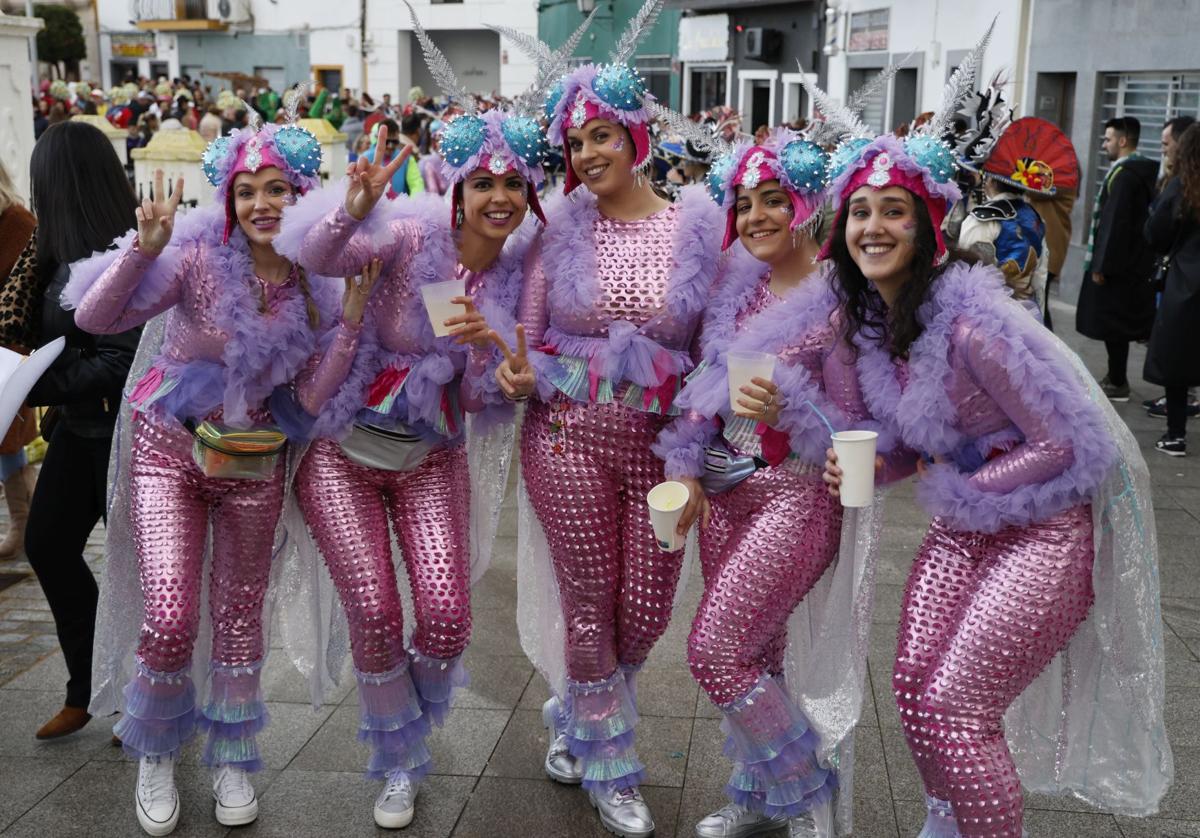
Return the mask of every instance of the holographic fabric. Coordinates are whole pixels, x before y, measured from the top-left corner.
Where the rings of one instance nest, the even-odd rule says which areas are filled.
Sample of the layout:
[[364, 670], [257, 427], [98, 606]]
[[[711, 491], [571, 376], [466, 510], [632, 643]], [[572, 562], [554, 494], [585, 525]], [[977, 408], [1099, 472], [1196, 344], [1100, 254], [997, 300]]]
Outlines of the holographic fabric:
[[[257, 673], [264, 655], [262, 607], [268, 584], [274, 538], [283, 500], [283, 461], [270, 481], [207, 478], [191, 460], [192, 436], [181, 427], [165, 428], [144, 414], [135, 415], [131, 465], [131, 513], [145, 608], [138, 651], [139, 673], [126, 689], [126, 705], [134, 708], [145, 704], [147, 690], [154, 692], [156, 704], [171, 704], [192, 691], [185, 672], [191, 663], [198, 626], [206, 541], [210, 520], [213, 534], [209, 602], [212, 627], [213, 694], [201, 719], [211, 721], [208, 758], [221, 762], [236, 762], [251, 770], [260, 767], [254, 737], [267, 720], [257, 690]], [[186, 736], [174, 742], [156, 739], [154, 730], [137, 730], [141, 722], [177, 718], [155, 710], [148, 715], [132, 711], [121, 721], [122, 737], [137, 755], [175, 752]], [[234, 698], [227, 698], [223, 673], [242, 675]], [[139, 742], [153, 750], [139, 750]]]
[[521, 443], [522, 467], [529, 497], [547, 537], [560, 592], [566, 627], [566, 660], [569, 679], [582, 683], [605, 681], [622, 665], [635, 666], [642, 664], [668, 624], [684, 552], [664, 553], [656, 545], [645, 504], [646, 492], [663, 479], [661, 462], [649, 449], [665, 419], [616, 404], [578, 404], [559, 396], [550, 403], [532, 402], [525, 417]]
[[933, 520], [910, 573], [904, 597], [893, 682], [904, 731], [928, 794], [951, 802], [960, 833], [969, 838], [1021, 838], [1022, 798], [1020, 779], [1005, 739], [1002, 719], [1007, 708], [1066, 645], [1092, 606], [1093, 525], [1090, 506], [1077, 506], [1038, 523], [987, 534], [950, 529], [939, 517]]
[[802, 471], [779, 467], [759, 470], [733, 489], [711, 498], [712, 518], [699, 543], [705, 590], [688, 639], [688, 662], [693, 674], [715, 705], [725, 706], [746, 695], [764, 674], [772, 675], [781, 673], [788, 616], [826, 570], [837, 553], [842, 517], [838, 500], [829, 495], [814, 468]]

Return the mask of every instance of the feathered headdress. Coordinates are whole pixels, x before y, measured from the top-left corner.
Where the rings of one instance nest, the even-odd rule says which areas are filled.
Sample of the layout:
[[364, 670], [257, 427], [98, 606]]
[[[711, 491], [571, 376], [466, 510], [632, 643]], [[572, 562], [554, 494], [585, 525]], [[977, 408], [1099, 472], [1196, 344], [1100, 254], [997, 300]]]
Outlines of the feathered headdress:
[[497, 176], [514, 170], [529, 184], [527, 192], [531, 209], [544, 225], [545, 218], [536, 193], [545, 178], [543, 167], [547, 146], [541, 127], [527, 104], [511, 110], [494, 108], [481, 114], [477, 112], [475, 98], [459, 81], [453, 69], [441, 51], [427, 35], [410, 4], [405, 0], [411, 15], [414, 31], [422, 49], [424, 59], [434, 79], [451, 101], [462, 109], [462, 113], [449, 120], [441, 130], [439, 151], [443, 159], [443, 170], [452, 187], [452, 219], [458, 216], [459, 189], [455, 188], [473, 171], [483, 167]]
[[[941, 231], [941, 224], [953, 203], [962, 197], [955, 180], [957, 165], [955, 151], [946, 138], [952, 131], [955, 114], [975, 91], [976, 78], [995, 25], [994, 19], [987, 31], [950, 77], [944, 89], [941, 103], [930, 120], [914, 129], [903, 141], [889, 133], [871, 139], [872, 132], [859, 120], [856, 124], [847, 122], [831, 104], [832, 113], [823, 109], [828, 97], [805, 80], [803, 85], [831, 122], [838, 122], [845, 131], [842, 140], [831, 156], [829, 167], [830, 193], [836, 212], [843, 213], [845, 200], [864, 184], [876, 190], [894, 186], [905, 188], [923, 201], [929, 212], [937, 240], [935, 262], [945, 261], [947, 251]], [[832, 242], [827, 240], [818, 258], [829, 258]]]
[[995, 73], [988, 87], [968, 99], [964, 107], [955, 115], [963, 123], [952, 139], [960, 166], [971, 171], [978, 171], [989, 158], [998, 141], [1012, 121], [1013, 109], [1003, 98], [1003, 91], [1008, 83], [1002, 68]]
[[304, 85], [299, 85], [284, 95], [285, 125], [264, 125], [258, 112], [243, 101], [242, 105], [247, 115], [247, 127], [233, 131], [229, 136], [217, 138], [208, 144], [202, 156], [202, 169], [209, 182], [215, 187], [217, 201], [226, 204], [226, 225], [223, 241], [227, 243], [235, 221], [229, 189], [237, 175], [243, 172], [254, 173], [266, 167], [277, 167], [287, 180], [302, 194], [318, 185], [322, 153], [319, 141], [310, 131], [296, 124], [305, 94]]
[[[565, 146], [567, 131], [571, 127], [580, 128], [594, 118], [603, 118], [620, 124], [628, 130], [635, 148], [634, 172], [640, 172], [651, 163], [651, 149], [648, 125], [652, 117], [649, 107], [655, 100], [639, 74], [628, 63], [637, 47], [653, 27], [665, 0], [646, 0], [639, 11], [629, 23], [610, 55], [609, 63], [599, 65], [590, 63], [574, 69], [554, 86], [546, 100], [545, 110], [548, 121], [547, 138], [554, 145]], [[564, 191], [569, 194], [582, 182], [568, 163]], [[569, 161], [569, 155], [564, 149], [564, 158]]]

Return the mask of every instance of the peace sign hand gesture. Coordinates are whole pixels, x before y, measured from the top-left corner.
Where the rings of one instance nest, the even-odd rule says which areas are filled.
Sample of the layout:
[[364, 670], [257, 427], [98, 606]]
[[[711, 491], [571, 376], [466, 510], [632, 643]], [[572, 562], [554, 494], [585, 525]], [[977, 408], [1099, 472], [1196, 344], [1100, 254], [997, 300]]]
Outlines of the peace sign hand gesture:
[[513, 400], [525, 400], [534, 391], [536, 378], [534, 370], [528, 360], [525, 333], [523, 325], [517, 324], [516, 329], [516, 352], [514, 353], [500, 335], [493, 330], [488, 331], [488, 337], [503, 353], [504, 359], [496, 370], [495, 376], [506, 398]]
[[164, 172], [159, 168], [155, 173], [151, 198], [145, 199], [135, 212], [138, 225], [138, 248], [147, 255], [156, 256], [162, 252], [169, 242], [172, 235], [176, 211], [182, 199], [184, 182], [181, 176], [175, 181], [173, 193], [168, 198], [164, 188]]
[[406, 163], [413, 150], [413, 146], [405, 142], [401, 151], [386, 165], [382, 165], [381, 161], [386, 152], [388, 135], [387, 126], [380, 126], [375, 147], [374, 160], [367, 160], [365, 155], [361, 156], [346, 169], [349, 182], [345, 200], [345, 211], [356, 219], [363, 220], [386, 191], [393, 176], [400, 166]]

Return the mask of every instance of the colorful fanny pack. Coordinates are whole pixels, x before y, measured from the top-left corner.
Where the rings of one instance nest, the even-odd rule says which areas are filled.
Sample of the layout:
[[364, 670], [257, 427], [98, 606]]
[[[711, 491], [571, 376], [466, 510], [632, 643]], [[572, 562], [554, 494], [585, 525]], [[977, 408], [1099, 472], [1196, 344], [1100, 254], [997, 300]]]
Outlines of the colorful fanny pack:
[[206, 420], [199, 423], [189, 420], [184, 426], [192, 433], [194, 440], [192, 451], [193, 460], [207, 477], [234, 479], [267, 480], [273, 478], [280, 455], [286, 447], [287, 438], [278, 428], [264, 427], [245, 430], [233, 429], [218, 423]]

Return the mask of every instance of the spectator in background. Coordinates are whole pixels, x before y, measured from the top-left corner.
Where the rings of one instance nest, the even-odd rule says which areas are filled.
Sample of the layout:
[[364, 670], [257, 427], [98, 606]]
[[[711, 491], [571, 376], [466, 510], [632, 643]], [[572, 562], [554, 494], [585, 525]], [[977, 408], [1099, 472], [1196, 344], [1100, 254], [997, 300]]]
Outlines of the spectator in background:
[[1186, 455], [1186, 424], [1189, 411], [1188, 388], [1200, 384], [1200, 125], [1192, 124], [1173, 143], [1171, 158], [1171, 177], [1145, 225], [1145, 236], [1152, 250], [1169, 258], [1161, 301], [1157, 311], [1143, 372], [1145, 380], [1165, 386], [1167, 431], [1156, 443], [1156, 449], [1175, 457]]
[[444, 196], [449, 189], [449, 185], [445, 180], [442, 173], [442, 158], [439, 151], [441, 136], [441, 129], [445, 126], [442, 122], [435, 120], [430, 124], [430, 152], [419, 160], [418, 165], [423, 178], [426, 190]]
[[93, 336], [76, 327], [73, 314], [58, 302], [69, 277], [70, 263], [104, 250], [135, 224], [136, 201], [123, 167], [102, 132], [84, 122], [69, 122], [51, 127], [35, 146], [30, 164], [33, 202], [38, 224], [37, 270], [45, 286], [40, 327], [42, 344], [65, 335], [67, 347], [32, 389], [28, 404], [53, 407], [41, 428], [48, 445], [30, 507], [24, 546], [53, 614], [68, 673], [65, 706], [36, 733], [38, 739], [58, 738], [79, 730], [91, 719], [87, 711], [91, 690], [92, 651], [98, 587], [82, 555], [88, 538], [105, 511], [109, 453], [125, 381], [137, 347], [140, 328], [110, 336]]
[[1154, 195], [1158, 164], [1137, 152], [1141, 123], [1134, 117], [1116, 117], [1105, 123], [1104, 151], [1113, 163], [1098, 193], [1092, 215], [1085, 268], [1076, 314], [1076, 329], [1084, 336], [1105, 342], [1109, 369], [1100, 383], [1105, 395], [1117, 402], [1128, 401], [1130, 394], [1127, 366], [1130, 341], [1148, 339], [1154, 319], [1154, 291], [1150, 282], [1154, 257], [1142, 234]]
[[35, 140], [39, 138], [49, 125], [47, 116], [48, 108], [44, 101], [34, 101], [34, 134]]
[[1161, 135], [1162, 176], [1158, 184], [1158, 192], [1162, 192], [1173, 175], [1174, 157], [1178, 143], [1185, 131], [1197, 122], [1192, 116], [1178, 116], [1165, 123]]
[[222, 135], [223, 123], [218, 106], [214, 104], [209, 104], [206, 109], [204, 116], [199, 121], [197, 130], [206, 142], [211, 142]]
[[[425, 185], [418, 164], [416, 147], [407, 135], [401, 135], [401, 130], [394, 120], [386, 119], [381, 124], [387, 128], [387, 140], [382, 164], [386, 165], [398, 154], [403, 152], [402, 145], [411, 148], [409, 159], [394, 173], [388, 192], [388, 198], [393, 199], [401, 195], [419, 194], [425, 191]], [[375, 162], [378, 145], [373, 145], [364, 155], [368, 161]], [[409, 124], [407, 118], [404, 123]]]
[[[347, 150], [353, 154], [355, 153], [358, 140], [364, 131], [363, 122], [357, 103], [350, 101], [345, 108], [345, 117], [340, 128], [341, 132], [347, 135], [346, 146]], [[356, 155], [350, 158], [351, 162], [356, 159]]]

